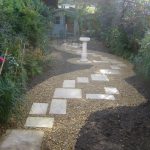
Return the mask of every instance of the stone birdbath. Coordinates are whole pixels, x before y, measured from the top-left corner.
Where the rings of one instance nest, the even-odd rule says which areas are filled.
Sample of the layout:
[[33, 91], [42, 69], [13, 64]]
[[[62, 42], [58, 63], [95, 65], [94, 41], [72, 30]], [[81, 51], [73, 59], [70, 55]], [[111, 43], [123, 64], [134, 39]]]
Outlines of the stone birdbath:
[[87, 53], [87, 42], [91, 41], [90, 40], [90, 38], [88, 37], [80, 37], [80, 39], [79, 39], [82, 43], [82, 48], [81, 57], [80, 61], [83, 62], [88, 62]]

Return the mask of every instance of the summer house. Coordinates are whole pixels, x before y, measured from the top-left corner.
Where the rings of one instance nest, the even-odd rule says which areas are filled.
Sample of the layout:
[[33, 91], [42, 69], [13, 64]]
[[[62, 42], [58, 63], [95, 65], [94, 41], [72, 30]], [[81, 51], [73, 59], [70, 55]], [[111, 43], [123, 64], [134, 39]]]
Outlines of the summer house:
[[62, 38], [66, 38], [71, 36], [75, 36], [75, 37], [77, 36], [79, 32], [79, 28], [76, 12], [75, 5], [65, 4], [58, 6], [58, 10], [57, 8], [54, 12], [54, 23], [52, 32], [52, 36], [55, 37]]

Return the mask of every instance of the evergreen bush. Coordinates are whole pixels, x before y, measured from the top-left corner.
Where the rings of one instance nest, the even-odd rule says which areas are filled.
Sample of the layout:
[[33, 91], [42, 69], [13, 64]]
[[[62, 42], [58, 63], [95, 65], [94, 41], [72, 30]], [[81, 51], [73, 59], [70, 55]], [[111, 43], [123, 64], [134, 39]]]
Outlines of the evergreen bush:
[[147, 33], [141, 43], [141, 47], [138, 55], [136, 55], [135, 59], [134, 57], [135, 68], [138, 74], [143, 77], [146, 81], [150, 81], [150, 34]]
[[[42, 69], [40, 61], [43, 60], [34, 56], [34, 52], [35, 54], [37, 48], [44, 52], [48, 44], [49, 33], [51, 29], [51, 25], [52, 23], [51, 18], [52, 18], [51, 14], [51, 10], [40, 0], [1, 0], [0, 3], [0, 57], [3, 58], [7, 49], [8, 52], [2, 73], [0, 76], [0, 123], [7, 122], [12, 113], [15, 108], [19, 98], [26, 87], [26, 83], [29, 78], [41, 73]], [[1, 67], [2, 62], [0, 62]], [[43, 56], [43, 52], [41, 56]]]

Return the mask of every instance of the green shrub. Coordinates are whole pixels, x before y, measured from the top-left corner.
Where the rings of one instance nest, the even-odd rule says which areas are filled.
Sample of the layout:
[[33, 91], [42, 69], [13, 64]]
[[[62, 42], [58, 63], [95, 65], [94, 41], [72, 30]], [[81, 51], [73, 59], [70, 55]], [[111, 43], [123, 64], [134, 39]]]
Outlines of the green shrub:
[[149, 80], [150, 82], [150, 34], [146, 34], [144, 38], [141, 43], [141, 48], [138, 55], [136, 56], [134, 60], [135, 66], [135, 68], [138, 74], [144, 78], [145, 80]]
[[26, 54], [24, 59], [24, 63], [23, 65], [25, 70], [26, 70], [28, 78], [31, 78], [42, 73], [43, 68], [42, 67], [42, 63], [44, 62], [43, 59], [44, 54], [43, 54], [42, 50], [38, 48], [39, 49], [36, 49], [31, 51], [29, 50]]
[[26, 86], [26, 83], [29, 77], [32, 77], [38, 74], [42, 71], [41, 63], [42, 59], [40, 59], [34, 54], [36, 49], [40, 49], [40, 50], [44, 51], [48, 44], [49, 33], [51, 29], [52, 19], [50, 9], [40, 0], [0, 0], [0, 56], [4, 56], [6, 48], [8, 52], [2, 73], [0, 76], [0, 118], [1, 122], [7, 122], [17, 103], [19, 97], [20, 97]]
[[122, 28], [116, 27], [112, 27], [114, 28], [109, 28], [111, 29], [107, 30], [107, 32], [102, 32], [101, 36], [102, 40], [104, 40], [106, 44], [107, 47], [110, 47], [110, 52], [114, 53], [115, 54], [119, 55], [125, 58], [129, 58], [131, 54], [131, 52], [129, 50], [129, 43], [128, 38], [125, 32]]
[[128, 1], [126, 2], [122, 0], [118, 1], [118, 0], [115, 1], [111, 0], [102, 0], [98, 2], [96, 15], [98, 16], [98, 20], [100, 23], [100, 31], [101, 29], [100, 36], [101, 38], [108, 47], [110, 47], [110, 51], [115, 54], [120, 55], [126, 58], [130, 58], [132, 54], [133, 55], [137, 54], [140, 47], [139, 41], [141, 41], [145, 33], [150, 26], [149, 25], [149, 16], [148, 11], [150, 7], [149, 2], [141, 1], [135, 1], [137, 0], [132, 1]]
[[2, 78], [1, 76], [0, 79], [0, 123], [6, 123], [11, 116], [12, 114], [12, 112], [14, 112], [16, 108], [15, 106], [16, 106], [18, 99], [18, 98], [20, 95], [20, 87], [10, 79], [10, 77], [6, 75], [6, 76]]
[[40, 61], [36, 60], [35, 58], [27, 57], [25, 62], [24, 66], [27, 72], [28, 77], [33, 77], [42, 73], [42, 67], [40, 65]]

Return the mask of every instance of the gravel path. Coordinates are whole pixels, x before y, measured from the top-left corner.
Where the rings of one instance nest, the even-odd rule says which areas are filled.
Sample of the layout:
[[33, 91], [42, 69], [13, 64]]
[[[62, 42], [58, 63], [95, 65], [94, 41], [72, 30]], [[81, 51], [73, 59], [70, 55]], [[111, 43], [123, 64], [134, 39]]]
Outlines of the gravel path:
[[[47, 114], [46, 117], [52, 117], [55, 119], [53, 129], [43, 128], [41, 130], [45, 131], [45, 134], [42, 146], [43, 150], [117, 150], [146, 150], [150, 149], [148, 146], [143, 148], [142, 140], [148, 142], [149, 134], [145, 135], [141, 133], [149, 132], [150, 129], [147, 122], [146, 130], [141, 129], [142, 130], [136, 133], [136, 129], [140, 129], [143, 121], [139, 120], [144, 117], [148, 118], [149, 114], [145, 116], [142, 110], [147, 113], [147, 109], [141, 109], [146, 106], [142, 104], [147, 102], [147, 98], [142, 94], [138, 90], [132, 83], [139, 81], [132, 81], [135, 75], [132, 64], [125, 60], [116, 56], [107, 53], [105, 48], [100, 44], [93, 42], [91, 42], [89, 46], [89, 60], [101, 61], [102, 59], [109, 60], [109, 63], [100, 63], [80, 64], [75, 61], [81, 58], [78, 53], [79, 49], [60, 43], [51, 54], [54, 60], [53, 65], [45, 71], [44, 75], [36, 78], [30, 83], [30, 89], [27, 93], [26, 98], [28, 102], [28, 112], [24, 114], [23, 119], [24, 117], [23, 125], [30, 110], [32, 103], [39, 102], [51, 104], [51, 100], [53, 99], [55, 88], [61, 88], [64, 80], [76, 80], [77, 77], [88, 77], [90, 82], [87, 84], [76, 84], [76, 88], [81, 89], [82, 91], [82, 98], [78, 100], [74, 99], [67, 101], [67, 113], [64, 115], [57, 115]], [[110, 66], [115, 64], [113, 61], [118, 61], [127, 66], [120, 67], [120, 74], [116, 75], [108, 75], [109, 82], [99, 82], [91, 80], [91, 75], [102, 69], [111, 69]], [[86, 94], [105, 93], [104, 87], [114, 87], [118, 89], [120, 94], [115, 95], [116, 100], [113, 101], [109, 100], [90, 100], [86, 99]], [[133, 131], [135, 123], [137, 128]], [[138, 143], [141, 141], [142, 144]], [[25, 128], [21, 125], [22, 128]], [[139, 138], [139, 140], [135, 139]]]

